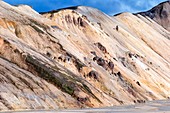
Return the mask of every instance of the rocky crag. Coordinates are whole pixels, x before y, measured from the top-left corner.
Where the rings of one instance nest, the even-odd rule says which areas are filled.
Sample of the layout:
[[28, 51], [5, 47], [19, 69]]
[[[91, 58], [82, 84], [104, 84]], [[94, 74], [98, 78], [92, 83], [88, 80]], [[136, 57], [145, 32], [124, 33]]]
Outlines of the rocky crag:
[[159, 24], [163, 26], [166, 30], [170, 31], [170, 1], [166, 1], [166, 2], [161, 3], [157, 6], [156, 6], [150, 10], [146, 12], [142, 12], [138, 14], [140, 14], [146, 17], [146, 16], [152, 19], [158, 23]]

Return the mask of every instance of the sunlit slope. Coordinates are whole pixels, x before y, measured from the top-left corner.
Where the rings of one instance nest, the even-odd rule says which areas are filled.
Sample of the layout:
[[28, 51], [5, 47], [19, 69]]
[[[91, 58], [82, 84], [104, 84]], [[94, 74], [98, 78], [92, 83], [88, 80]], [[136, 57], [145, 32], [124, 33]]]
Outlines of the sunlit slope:
[[41, 15], [34, 11], [28, 6], [21, 5], [17, 7], [11, 6], [1, 1], [0, 2], [0, 59], [0, 85], [0, 110], [15, 109], [15, 110], [24, 109], [47, 109], [70, 108], [100, 107], [127, 104], [142, 103], [148, 100], [165, 99], [170, 96], [170, 79], [169, 75], [170, 71], [169, 66], [170, 47], [169, 32], [153, 21], [140, 15], [135, 16], [135, 15], [129, 13], [125, 13], [112, 17], [109, 16], [96, 9], [82, 6], [69, 8], [45, 13]]

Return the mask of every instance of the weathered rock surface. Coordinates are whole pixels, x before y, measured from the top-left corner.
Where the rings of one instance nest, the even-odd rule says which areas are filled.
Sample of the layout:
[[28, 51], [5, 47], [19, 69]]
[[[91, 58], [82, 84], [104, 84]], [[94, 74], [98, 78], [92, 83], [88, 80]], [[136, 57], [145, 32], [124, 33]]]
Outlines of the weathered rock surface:
[[127, 104], [141, 103], [148, 100], [165, 99], [170, 96], [170, 51], [170, 32], [169, 32], [152, 20], [139, 15], [136, 16], [129, 13], [125, 13], [112, 17], [105, 14], [96, 9], [82, 6], [44, 13], [41, 15], [37, 13], [28, 6], [21, 5], [17, 7], [9, 5], [2, 1], [0, 1], [0, 79], [0, 110], [42, 109], [75, 108], [100, 107]]

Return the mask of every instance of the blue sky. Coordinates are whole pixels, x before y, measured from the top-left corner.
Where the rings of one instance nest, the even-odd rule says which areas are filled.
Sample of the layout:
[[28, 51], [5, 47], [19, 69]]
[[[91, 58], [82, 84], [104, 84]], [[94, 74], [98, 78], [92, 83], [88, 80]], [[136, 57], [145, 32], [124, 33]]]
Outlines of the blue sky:
[[36, 11], [40, 12], [44, 12], [61, 8], [69, 7], [70, 6], [83, 5], [92, 7], [97, 8], [102, 11], [110, 15], [116, 14], [122, 12], [131, 12], [133, 13], [141, 11], [145, 11], [162, 2], [167, 0], [3, 0], [6, 2], [14, 5], [21, 4], [26, 4], [32, 6]]

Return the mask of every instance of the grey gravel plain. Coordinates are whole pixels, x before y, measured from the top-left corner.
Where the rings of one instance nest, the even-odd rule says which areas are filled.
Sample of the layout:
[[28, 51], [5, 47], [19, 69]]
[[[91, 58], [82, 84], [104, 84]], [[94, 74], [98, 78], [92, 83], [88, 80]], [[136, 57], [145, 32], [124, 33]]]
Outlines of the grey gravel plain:
[[170, 99], [166, 100], [150, 101], [143, 104], [139, 104], [126, 106], [119, 106], [103, 108], [97, 108], [87, 109], [75, 110], [77, 109], [69, 110], [50, 110], [52, 111], [45, 110], [47, 111], [43, 110], [39, 110], [33, 111], [35, 110], [18, 111], [12, 111], [0, 112], [1, 113], [170, 113], [170, 100], [168, 100]]

